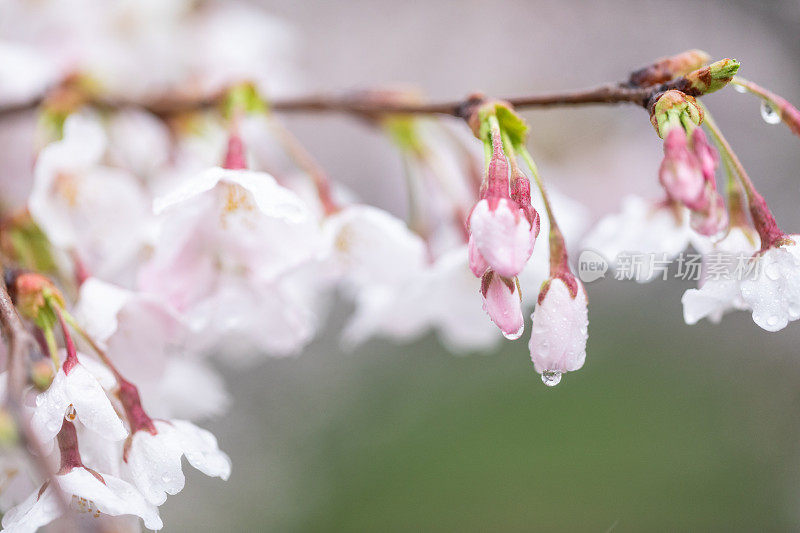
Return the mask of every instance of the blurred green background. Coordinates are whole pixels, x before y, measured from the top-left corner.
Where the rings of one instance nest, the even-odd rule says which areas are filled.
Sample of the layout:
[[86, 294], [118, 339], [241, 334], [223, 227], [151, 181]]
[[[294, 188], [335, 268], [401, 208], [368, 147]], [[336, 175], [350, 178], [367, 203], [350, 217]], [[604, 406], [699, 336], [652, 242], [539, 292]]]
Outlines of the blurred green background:
[[[525, 340], [505, 344], [494, 354], [451, 356], [432, 336], [401, 346], [374, 340], [353, 354], [340, 352], [336, 333], [346, 318], [338, 312], [324, 334], [298, 359], [266, 360], [252, 369], [223, 369], [235, 401], [227, 417], [208, 423], [235, 464], [227, 484], [190, 471], [186, 489], [161, 509], [168, 531], [687, 531], [790, 531], [800, 529], [800, 324], [771, 335], [757, 328], [745, 312], [727, 316], [721, 325], [684, 325], [679, 297], [691, 284], [674, 281], [643, 285], [603, 280], [588, 285], [590, 333], [585, 367], [549, 390], [532, 369]], [[332, 90], [412, 81], [437, 98], [455, 98], [480, 89], [497, 96], [582, 87], [616, 79], [658, 57], [695, 47], [742, 61], [742, 73], [800, 103], [800, 2], [690, 1], [435, 1], [422, 4], [382, 0], [321, 3], [277, 0], [263, 3], [296, 28], [301, 48], [297, 59], [307, 74], [307, 90]], [[550, 183], [589, 206], [594, 217], [618, 209], [620, 196], [630, 191], [656, 198], [660, 145], [643, 111], [616, 107], [530, 112], [533, 151]], [[768, 126], [760, 120], [757, 102], [728, 90], [707, 99], [715, 115], [784, 227], [800, 229], [800, 144], [781, 126]], [[400, 162], [385, 141], [361, 124], [341, 117], [291, 117], [288, 122], [332, 175], [358, 191], [365, 200], [403, 215]]]
[[800, 524], [797, 508], [800, 474], [798, 364], [793, 331], [770, 335], [755, 328], [746, 314], [730, 316], [725, 328], [685, 326], [681, 321], [678, 283], [636, 284], [603, 280], [590, 285], [590, 338], [586, 365], [550, 390], [533, 370], [524, 341], [504, 344], [502, 351], [486, 356], [455, 357], [444, 352], [433, 338], [390, 348], [376, 342], [349, 356], [332, 349], [334, 338], [322, 338], [298, 360], [271, 360], [251, 371], [228, 373], [235, 391], [259, 391], [237, 395], [232, 414], [211, 425], [235, 460], [233, 478], [225, 485], [191, 471], [186, 490], [163, 509], [167, 523], [179, 524], [182, 531], [622, 531], [710, 530], [723, 531], [796, 530]]

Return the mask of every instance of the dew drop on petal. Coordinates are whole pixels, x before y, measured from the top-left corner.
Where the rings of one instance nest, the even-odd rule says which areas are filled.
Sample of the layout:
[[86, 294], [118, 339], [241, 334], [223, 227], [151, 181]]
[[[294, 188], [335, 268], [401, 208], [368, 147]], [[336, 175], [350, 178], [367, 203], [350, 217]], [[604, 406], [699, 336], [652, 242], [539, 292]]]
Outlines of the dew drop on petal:
[[762, 118], [765, 122], [772, 125], [780, 123], [781, 119], [780, 115], [771, 105], [764, 101], [762, 101], [760, 110]]
[[554, 387], [560, 383], [562, 375], [561, 372], [555, 371], [544, 371], [541, 377], [544, 384], [550, 387]]
[[71, 404], [70, 404], [67, 409], [64, 416], [65, 420], [70, 421], [70, 422], [74, 421], [77, 415], [76, 411], [73, 405]]
[[770, 327], [774, 327], [779, 323], [779, 319], [776, 315], [772, 315], [767, 318], [767, 323]]

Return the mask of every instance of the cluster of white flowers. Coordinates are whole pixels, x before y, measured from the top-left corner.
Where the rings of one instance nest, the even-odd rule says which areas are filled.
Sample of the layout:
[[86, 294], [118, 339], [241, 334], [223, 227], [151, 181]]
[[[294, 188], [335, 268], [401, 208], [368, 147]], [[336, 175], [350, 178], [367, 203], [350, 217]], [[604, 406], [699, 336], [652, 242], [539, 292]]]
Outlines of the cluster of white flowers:
[[[141, 108], [104, 109], [69, 101], [43, 106], [32, 184], [25, 204], [4, 227], [4, 255], [23, 270], [7, 272], [7, 282], [20, 312], [40, 341], [41, 354], [32, 354], [31, 375], [25, 395], [25, 415], [57, 475], [41, 480], [22, 453], [3, 457], [1, 490], [4, 532], [32, 531], [53, 521], [93, 519], [126, 530], [162, 527], [157, 508], [184, 486], [181, 458], [208, 475], [228, 479], [232, 465], [212, 434], [190, 422], [225, 412], [229, 399], [214, 365], [244, 364], [260, 357], [297, 355], [315, 337], [336, 294], [353, 302], [356, 310], [341, 334], [344, 346], [354, 347], [375, 336], [408, 340], [434, 330], [452, 351], [486, 351], [503, 338], [492, 320], [511, 338], [523, 333], [523, 308], [535, 305], [537, 292], [520, 295], [520, 286], [537, 288], [548, 279], [548, 246], [532, 246], [539, 231], [549, 232], [550, 220], [538, 220], [546, 199], [517, 178], [509, 197], [508, 161], [499, 153], [493, 164], [504, 164], [502, 205], [477, 197], [478, 151], [448, 125], [421, 119], [405, 124], [416, 148], [402, 150], [417, 186], [425, 190], [425, 228], [403, 221], [387, 211], [355, 201], [352, 195], [299, 167], [286, 170], [274, 117], [260, 110], [199, 111], [168, 121]], [[94, 2], [91, 15], [78, 21], [58, 2], [42, 2], [41, 27], [0, 48], [0, 69], [25, 67], [0, 79], [0, 104], [30, 101], [73, 72], [84, 83], [97, 84], [107, 98], [148, 101], [163, 94], [208, 94], [268, 72], [260, 46], [279, 53], [261, 19], [252, 21], [242, 6], [149, 2], [112, 7]], [[578, 369], [584, 360], [587, 322], [585, 292], [564, 295], [555, 284], [533, 318], [541, 334], [532, 348], [540, 374]], [[120, 49], [149, 53], [146, 45], [168, 37], [193, 53], [155, 58], [152, 76], [142, 76], [140, 60], [123, 55]], [[560, 226], [573, 238], [583, 227], [583, 209], [554, 192], [551, 206], [563, 213]], [[570, 332], [556, 324], [564, 304], [576, 300], [580, 347], [566, 346]], [[2, 16], [29, 21], [28, 5], [12, 4]], [[499, 317], [511, 295], [514, 325]], [[110, 20], [125, 24], [125, 33], [109, 32]], [[64, 35], [57, 51], [44, 36]], [[253, 62], [237, 56], [241, 49], [254, 54]], [[247, 40], [246, 45], [229, 46], [230, 37]], [[249, 83], [245, 91], [254, 99], [258, 91]], [[94, 33], [73, 32], [72, 23]], [[286, 78], [270, 75], [264, 83]], [[70, 510], [64, 517], [63, 496]]]
[[[46, 445], [75, 428], [80, 459], [58, 474], [62, 491], [76, 496], [89, 515], [139, 515], [150, 528], [160, 527], [156, 506], [183, 487], [180, 457], [207, 474], [227, 478], [231, 465], [211, 434], [186, 421], [223, 412], [228, 397], [207, 358], [240, 363], [259, 356], [285, 356], [299, 353], [318, 331], [333, 289], [338, 288], [357, 305], [343, 339], [350, 346], [377, 335], [407, 340], [434, 328], [454, 350], [476, 351], [489, 347], [502, 337], [481, 310], [479, 284], [471, 272], [467, 242], [462, 239], [437, 249], [400, 219], [376, 207], [349, 202], [328, 213], [300, 176], [281, 182], [258, 168], [257, 158], [241, 159], [247, 152], [238, 133], [227, 136], [222, 121], [175, 140], [155, 117], [133, 110], [102, 116], [87, 109], [67, 116], [62, 138], [45, 146], [38, 155], [28, 210], [46, 236], [66, 293], [77, 288], [74, 305], [58, 310], [75, 319], [74, 331], [92, 340], [73, 359], [62, 349], [55, 356], [60, 364], [50, 385], [34, 395], [30, 420]], [[54, 491], [23, 486], [33, 493], [6, 514], [4, 525], [10, 531], [24, 531], [55, 519], [60, 512]], [[510, 258], [526, 285], [537, 287], [546, 278], [547, 248]], [[219, 143], [213, 153], [227, 153], [224, 166], [184, 168], [182, 154], [202, 137], [205, 144]], [[509, 258], [491, 253], [506, 241], [488, 231], [477, 236], [491, 261], [501, 267]], [[23, 274], [16, 279], [18, 298], [45, 292]], [[140, 155], [125, 149], [146, 138], [151, 149]], [[98, 357], [97, 348], [114, 364], [111, 372]], [[564, 225], [577, 229], [580, 223], [567, 216]], [[585, 296], [581, 289], [583, 323], [585, 344]], [[267, 121], [271, 118], [260, 114], [244, 121]], [[152, 163], [151, 154], [174, 154]], [[556, 195], [556, 207], [570, 204]], [[516, 308], [521, 315], [520, 295], [515, 294]], [[541, 196], [532, 199], [541, 208]]]
[[[749, 310], [757, 326], [771, 332], [779, 331], [800, 317], [800, 248], [797, 235], [789, 235], [780, 230], [764, 199], [757, 191], [713, 121], [708, 125], [724, 155], [727, 174], [728, 207], [717, 190], [716, 175], [719, 157], [698, 125], [704, 112], [686, 95], [673, 90], [663, 94], [654, 106], [652, 121], [664, 139], [664, 157], [658, 177], [668, 197], [658, 203], [631, 196], [624, 198], [622, 212], [605, 218], [585, 237], [584, 246], [611, 258], [629, 253], [660, 254], [669, 262], [690, 245], [703, 255], [699, 288], [685, 291], [682, 300], [685, 323], [692, 325], [705, 318], [718, 323], [725, 312], [736, 310]], [[637, 282], [652, 281], [657, 273], [651, 266], [637, 272]], [[749, 257], [747, 269], [735, 264], [737, 257]], [[789, 116], [797, 111], [784, 101]]]

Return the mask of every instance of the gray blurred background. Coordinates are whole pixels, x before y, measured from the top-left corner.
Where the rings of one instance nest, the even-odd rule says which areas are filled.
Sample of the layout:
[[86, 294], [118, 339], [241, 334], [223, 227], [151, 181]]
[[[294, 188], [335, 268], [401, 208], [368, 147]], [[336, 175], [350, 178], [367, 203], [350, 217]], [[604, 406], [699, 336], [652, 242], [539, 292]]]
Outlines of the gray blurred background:
[[[353, 354], [338, 349], [337, 332], [344, 319], [335, 315], [324, 334], [298, 359], [268, 360], [250, 370], [224, 370], [235, 399], [227, 417], [208, 423], [234, 461], [233, 476], [227, 484], [190, 471], [186, 489], [162, 509], [168, 531], [525, 531], [798, 530], [800, 524], [800, 325], [775, 334], [763, 332], [743, 313], [727, 316], [721, 325], [685, 326], [679, 298], [690, 282], [670, 281], [642, 285], [611, 280], [589, 284], [590, 334], [585, 367], [549, 390], [532, 369], [525, 341], [504, 343], [497, 353], [461, 357], [448, 354], [432, 336], [401, 347], [373, 340]], [[306, 91], [414, 84], [435, 98], [459, 98], [476, 89], [498, 96], [583, 87], [624, 78], [629, 71], [661, 56], [700, 47], [716, 58], [733, 57], [742, 61], [741, 73], [800, 104], [800, 3], [795, 0], [770, 2], [712, 1], [529, 2], [519, 1], [386, 1], [306, 2], [279, 0], [262, 3], [296, 29]], [[617, 208], [625, 190], [655, 196], [661, 146], [643, 111], [630, 106], [526, 112], [532, 127], [530, 146], [551, 184], [588, 205], [595, 217]], [[784, 127], [764, 124], [755, 99], [727, 90], [705, 99], [785, 229], [800, 232], [800, 141]], [[353, 187], [368, 201], [402, 214], [400, 161], [385, 140], [345, 117], [288, 118], [288, 123], [335, 178]]]

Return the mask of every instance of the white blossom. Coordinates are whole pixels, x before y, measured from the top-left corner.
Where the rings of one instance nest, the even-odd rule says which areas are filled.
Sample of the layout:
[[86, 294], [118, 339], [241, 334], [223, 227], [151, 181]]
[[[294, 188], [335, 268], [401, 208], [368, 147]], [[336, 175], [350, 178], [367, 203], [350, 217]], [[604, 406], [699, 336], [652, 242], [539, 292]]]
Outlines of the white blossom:
[[126, 456], [128, 471], [136, 486], [150, 503], [161, 506], [166, 500], [167, 494], [174, 495], [183, 489], [185, 481], [181, 466], [181, 459], [184, 455], [190, 464], [207, 475], [227, 480], [230, 474], [231, 466], [230, 460], [226, 454], [219, 450], [216, 438], [209, 432], [186, 421], [178, 420], [157, 420], [153, 422], [157, 433], [153, 434], [145, 430], [137, 431], [132, 437]]
[[752, 279], [744, 279], [741, 283], [741, 296], [748, 308], [752, 310], [752, 316], [755, 323], [763, 329], [773, 332], [785, 328], [789, 322], [800, 318], [800, 249], [796, 243], [800, 235], [790, 235], [791, 244], [783, 244], [778, 247], [769, 248], [757, 257], [756, 276]]
[[[75, 410], [78, 420], [88, 428], [104, 438], [112, 440], [123, 440], [128, 433], [114, 409], [99, 380], [86, 367], [83, 363], [79, 362], [65, 372], [64, 365], [59, 369], [48, 389], [37, 396], [31, 424], [34, 430], [43, 442], [48, 443], [57, 435], [63, 423], [68, 408], [72, 406]], [[84, 360], [79, 354], [79, 360]]]
[[[711, 322], [718, 323], [726, 312], [732, 310], [742, 310], [748, 308], [741, 295], [740, 284], [748, 273], [750, 259], [759, 249], [759, 237], [753, 230], [736, 226], [731, 228], [725, 238], [719, 242], [707, 244], [711, 241], [696, 240], [695, 245], [703, 254], [703, 274], [698, 288], [686, 290], [682, 298], [684, 321], [691, 326], [703, 318], [708, 318]], [[709, 276], [709, 272], [717, 273]]]
[[[103, 514], [112, 516], [133, 515], [143, 518], [145, 527], [151, 529], [161, 529], [163, 525], [155, 506], [146, 502], [142, 495], [130, 484], [114, 476], [108, 475], [101, 476], [82, 467], [76, 467], [65, 473], [57, 475], [55, 479], [60, 489], [67, 497], [70, 504], [70, 510], [76, 519], [93, 519]], [[32, 533], [61, 516], [61, 510], [54, 487], [48, 483], [42, 492], [38, 488], [24, 501], [10, 510], [3, 516], [2, 523], [4, 533]]]
[[560, 278], [552, 278], [543, 288], [532, 316], [531, 338], [529, 344], [530, 351], [535, 370], [540, 374], [547, 385], [557, 384], [562, 374], [580, 369], [584, 363], [586, 355], [586, 344], [588, 336], [588, 318], [586, 293], [581, 282], [573, 278], [575, 285], [572, 289]]
[[[688, 214], [685, 208], [668, 204], [649, 202], [637, 196], [628, 196], [623, 199], [621, 213], [606, 216], [597, 223], [594, 228], [583, 240], [583, 248], [594, 250], [604, 257], [613, 265], [619, 255], [624, 253], [639, 254], [644, 257], [651, 255], [659, 259], [672, 260], [695, 239], [688, 223]], [[645, 261], [636, 277], [637, 282], [650, 282], [660, 273], [657, 268], [650, 268], [650, 263]]]

